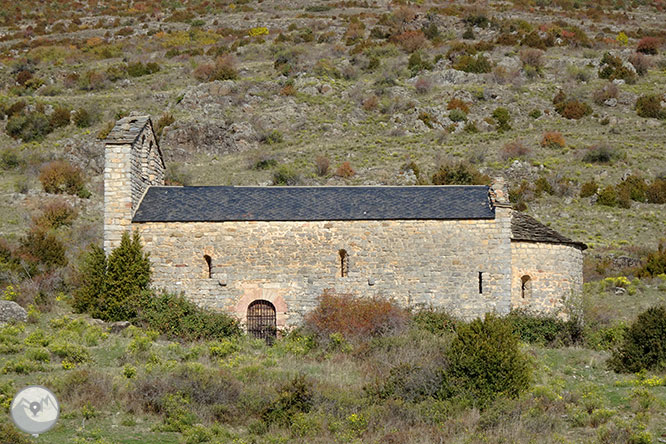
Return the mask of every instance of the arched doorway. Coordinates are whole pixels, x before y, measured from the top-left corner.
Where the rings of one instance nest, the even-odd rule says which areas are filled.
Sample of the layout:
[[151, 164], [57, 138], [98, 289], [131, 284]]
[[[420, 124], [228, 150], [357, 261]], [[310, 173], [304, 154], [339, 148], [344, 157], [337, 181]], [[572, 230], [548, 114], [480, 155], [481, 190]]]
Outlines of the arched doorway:
[[255, 300], [248, 306], [247, 313], [247, 330], [249, 335], [255, 338], [265, 339], [267, 343], [271, 344], [274, 340], [276, 336], [276, 311], [275, 307], [271, 302], [264, 300]]

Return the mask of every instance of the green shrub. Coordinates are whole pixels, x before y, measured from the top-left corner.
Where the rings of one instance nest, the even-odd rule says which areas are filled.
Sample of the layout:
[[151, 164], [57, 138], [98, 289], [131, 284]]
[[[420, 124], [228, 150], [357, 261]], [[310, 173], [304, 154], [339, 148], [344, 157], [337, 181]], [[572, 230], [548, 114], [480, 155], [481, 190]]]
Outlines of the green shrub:
[[554, 317], [550, 317], [522, 311], [518, 310], [514, 310], [506, 317], [507, 321], [511, 323], [514, 333], [523, 341], [550, 347], [557, 347], [574, 345], [582, 340], [582, 331], [579, 323], [575, 320], [566, 321]]
[[25, 434], [20, 431], [13, 425], [9, 423], [0, 423], [0, 443], [5, 444], [33, 444], [34, 440], [30, 438]]
[[293, 167], [286, 165], [280, 165], [273, 175], [273, 185], [290, 185], [288, 186], [298, 185], [300, 182], [300, 177]]
[[467, 324], [457, 326], [457, 334], [446, 353], [448, 367], [445, 372], [442, 392], [445, 396], [462, 397], [472, 404], [483, 408], [499, 396], [514, 398], [529, 387], [531, 377], [529, 359], [520, 351], [518, 339], [513, 332], [511, 323], [492, 314], [487, 314], [484, 320], [477, 319]]
[[458, 320], [446, 312], [441, 310], [431, 309], [425, 309], [417, 312], [412, 316], [410, 321], [413, 326], [419, 329], [424, 330], [436, 335], [443, 335], [455, 332], [455, 330]]
[[79, 108], [74, 112], [72, 116], [72, 120], [77, 127], [82, 128], [86, 128], [92, 125], [92, 117], [88, 111], [84, 108]]
[[152, 74], [159, 71], [160, 67], [157, 63], [153, 62], [148, 62], [146, 65], [139, 61], [140, 62], [132, 63], [128, 64], [126, 70], [129, 76], [134, 77], [140, 77], [146, 75]]
[[87, 361], [90, 359], [90, 355], [87, 349], [83, 346], [62, 340], [59, 340], [48, 345], [48, 349], [54, 354], [63, 360], [75, 363], [82, 363]]
[[637, 175], [630, 175], [621, 182], [616, 186], [618, 193], [628, 194], [630, 199], [639, 202], [647, 202], [647, 197], [648, 185], [645, 180], [641, 177]]
[[599, 78], [611, 80], [621, 79], [624, 80], [628, 83], [635, 83], [637, 76], [633, 70], [624, 65], [620, 58], [607, 52], [602, 56], [600, 67], [598, 72]]
[[276, 424], [284, 426], [290, 426], [293, 418], [296, 414], [309, 412], [313, 404], [313, 394], [310, 383], [306, 380], [304, 376], [300, 375], [295, 377], [287, 384], [282, 387], [276, 400], [263, 411], [261, 415], [262, 420], [268, 424]]
[[34, 112], [35, 113], [23, 114], [18, 114], [11, 117], [7, 122], [5, 130], [8, 135], [16, 139], [20, 139], [24, 142], [42, 139], [53, 130], [48, 118], [42, 113]]
[[601, 145], [595, 145], [588, 147], [582, 160], [585, 162], [594, 163], [611, 163], [617, 160], [621, 157], [621, 152], [615, 148], [608, 145], [603, 144]]
[[666, 248], [663, 243], [660, 242], [657, 250], [647, 255], [644, 265], [636, 272], [639, 277], [654, 277], [662, 274], [666, 274]]
[[490, 177], [481, 173], [473, 166], [465, 162], [445, 162], [440, 165], [432, 177], [432, 183], [435, 185], [488, 185], [490, 182]]
[[185, 340], [197, 340], [222, 339], [240, 334], [240, 328], [237, 320], [226, 313], [209, 310], [201, 308], [181, 295], [177, 295], [166, 293], [155, 295], [145, 292], [141, 296], [138, 312], [137, 322], [145, 327], [156, 330], [170, 338]]
[[635, 109], [640, 117], [663, 119], [666, 119], [666, 109], [661, 105], [662, 99], [662, 95], [658, 94], [654, 94], [652, 95], [643, 95], [638, 98], [635, 105]]
[[408, 323], [408, 313], [391, 301], [380, 297], [356, 297], [350, 294], [341, 294], [325, 290], [319, 299], [318, 305], [305, 318], [305, 328], [323, 338], [327, 338], [336, 333], [341, 334], [348, 339], [354, 338], [365, 339], [375, 336], [379, 336], [400, 330]]
[[579, 196], [582, 198], [590, 197], [597, 193], [599, 186], [594, 180], [587, 182], [582, 185], [581, 188]]
[[467, 120], [467, 116], [465, 112], [461, 110], [456, 108], [457, 109], [452, 109], [449, 113], [449, 119], [454, 122], [466, 121]]
[[662, 204], [666, 203], [666, 179], [661, 178], [657, 178], [648, 186], [647, 193], [647, 202], [655, 204]]
[[429, 70], [433, 68], [433, 64], [426, 58], [422, 55], [420, 51], [418, 51], [411, 54], [408, 60], [408, 68], [413, 76], [424, 70]]
[[459, 57], [453, 65], [454, 69], [466, 72], [475, 73], [487, 73], [491, 72], [493, 66], [490, 60], [486, 57], [480, 54], [476, 56], [467, 55], [463, 55]]
[[498, 131], [502, 132], [512, 129], [509, 123], [511, 119], [510, 113], [507, 108], [502, 107], [498, 107], [493, 111], [492, 116], [496, 122]]
[[666, 368], [666, 307], [656, 306], [642, 312], [631, 325], [626, 333], [623, 344], [613, 354], [609, 362], [610, 367], [617, 372], [637, 372], [644, 369], [649, 370], [662, 370]]
[[62, 106], [57, 106], [49, 117], [49, 121], [52, 128], [58, 128], [68, 126], [70, 123], [71, 114], [70, 109]]
[[616, 189], [613, 185], [609, 185], [601, 190], [598, 194], [597, 204], [603, 205], [611, 207], [615, 207], [618, 206], [618, 194]]
[[4, 170], [10, 170], [16, 168], [22, 164], [23, 162], [19, 155], [18, 149], [10, 147], [3, 149], [0, 153], [0, 167]]

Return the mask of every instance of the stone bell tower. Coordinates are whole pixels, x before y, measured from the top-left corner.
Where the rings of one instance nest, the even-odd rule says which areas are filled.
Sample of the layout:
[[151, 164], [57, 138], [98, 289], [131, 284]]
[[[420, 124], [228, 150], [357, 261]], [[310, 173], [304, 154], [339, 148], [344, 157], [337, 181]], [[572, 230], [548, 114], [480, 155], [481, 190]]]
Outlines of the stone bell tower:
[[104, 249], [107, 254], [120, 243], [122, 233], [129, 230], [133, 216], [146, 190], [152, 185], [164, 185], [165, 167], [163, 156], [156, 139], [150, 116], [129, 115], [131, 116], [120, 119], [108, 135], [105, 141], [104, 194]]

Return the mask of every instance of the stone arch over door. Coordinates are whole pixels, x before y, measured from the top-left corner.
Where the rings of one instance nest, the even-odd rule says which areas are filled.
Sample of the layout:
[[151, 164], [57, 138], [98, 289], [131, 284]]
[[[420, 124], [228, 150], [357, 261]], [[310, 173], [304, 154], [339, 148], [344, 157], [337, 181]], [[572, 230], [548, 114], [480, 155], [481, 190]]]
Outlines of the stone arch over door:
[[247, 310], [246, 323], [248, 335], [260, 339], [264, 339], [267, 343], [272, 343], [276, 336], [277, 331], [276, 314], [275, 306], [271, 302], [260, 299], [250, 303]]
[[287, 313], [288, 308], [282, 293], [285, 292], [278, 289], [270, 288], [255, 287], [251, 288], [245, 288], [235, 307], [234, 311], [237, 318], [243, 323], [247, 323], [247, 311], [250, 305], [257, 300], [264, 300], [269, 302], [275, 307], [276, 321], [276, 326], [278, 331], [284, 329], [286, 325]]

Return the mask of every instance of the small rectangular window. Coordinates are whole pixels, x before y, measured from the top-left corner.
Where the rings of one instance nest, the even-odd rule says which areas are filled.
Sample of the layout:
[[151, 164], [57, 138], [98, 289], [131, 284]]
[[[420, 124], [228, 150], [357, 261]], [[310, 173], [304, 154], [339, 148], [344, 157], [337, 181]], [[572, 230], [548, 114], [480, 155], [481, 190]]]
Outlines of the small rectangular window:
[[478, 272], [478, 280], [479, 294], [482, 294], [483, 292], [483, 272]]

